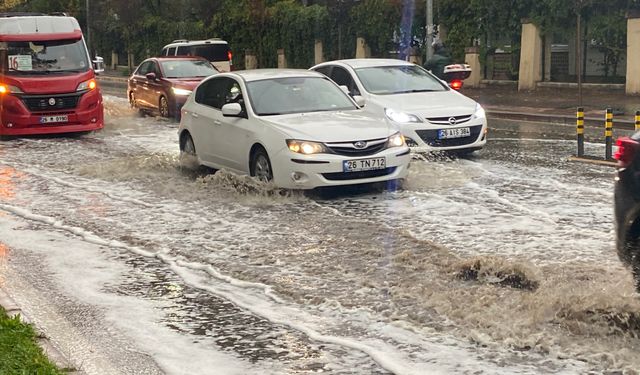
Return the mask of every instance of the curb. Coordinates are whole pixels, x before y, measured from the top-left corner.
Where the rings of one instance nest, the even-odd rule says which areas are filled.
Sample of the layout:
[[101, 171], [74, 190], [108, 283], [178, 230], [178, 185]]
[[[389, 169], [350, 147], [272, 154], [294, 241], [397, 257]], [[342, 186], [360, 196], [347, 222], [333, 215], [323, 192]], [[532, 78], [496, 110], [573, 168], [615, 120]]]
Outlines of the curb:
[[122, 77], [110, 76], [98, 75], [97, 78], [98, 81], [101, 81], [113, 83], [118, 83], [127, 84], [128, 78], [129, 77]]
[[[567, 115], [554, 115], [535, 113], [534, 114], [514, 111], [508, 111], [486, 108], [487, 114], [497, 119], [524, 121], [539, 122], [551, 123], [576, 126], [576, 117]], [[630, 120], [622, 119], [615, 119], [615, 127], [627, 130], [635, 130], [635, 122]], [[584, 121], [586, 125], [602, 127], [604, 120], [600, 118], [590, 117], [585, 117]]]
[[67, 374], [70, 375], [86, 375], [83, 371], [77, 370], [71, 361], [55, 347], [52, 343], [40, 329], [34, 325], [30, 318], [28, 318], [5, 290], [0, 286], [0, 304], [5, 310], [8, 316], [12, 318], [19, 316], [22, 323], [28, 324], [33, 326], [36, 333], [37, 344], [40, 346], [43, 352], [52, 363]]
[[606, 160], [599, 158], [587, 156], [577, 157], [579, 156], [572, 156], [568, 158], [569, 161], [597, 165], [612, 167], [617, 167], [617, 161], [613, 160]]

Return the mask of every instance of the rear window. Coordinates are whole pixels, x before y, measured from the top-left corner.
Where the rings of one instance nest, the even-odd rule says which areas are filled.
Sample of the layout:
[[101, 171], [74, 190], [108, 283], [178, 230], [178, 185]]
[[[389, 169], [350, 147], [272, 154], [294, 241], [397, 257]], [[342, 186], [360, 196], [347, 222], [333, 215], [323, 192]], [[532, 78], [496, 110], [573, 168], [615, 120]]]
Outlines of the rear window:
[[200, 56], [210, 61], [229, 61], [229, 55], [228, 57], [229, 48], [228, 44], [208, 44], [204, 45], [191, 46], [191, 54], [193, 55]]

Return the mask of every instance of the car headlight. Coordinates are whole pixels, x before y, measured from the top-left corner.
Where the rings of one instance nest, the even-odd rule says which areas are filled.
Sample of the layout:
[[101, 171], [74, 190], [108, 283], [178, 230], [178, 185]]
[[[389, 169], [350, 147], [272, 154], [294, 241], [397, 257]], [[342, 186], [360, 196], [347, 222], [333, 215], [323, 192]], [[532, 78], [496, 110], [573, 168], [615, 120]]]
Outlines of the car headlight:
[[173, 87], [172, 90], [175, 95], [182, 96], [187, 96], [191, 94], [193, 92], [190, 90], [179, 88]]
[[9, 94], [13, 93], [14, 94], [19, 94], [24, 92], [16, 86], [9, 85], [6, 85], [0, 84], [0, 94]]
[[292, 152], [309, 155], [310, 154], [324, 153], [326, 150], [325, 146], [321, 143], [306, 141], [290, 139], [286, 141], [288, 147]]
[[80, 83], [77, 88], [76, 91], [92, 90], [96, 88], [97, 86], [97, 82], [94, 80], [96, 79], [91, 79]]
[[394, 134], [388, 138], [388, 143], [387, 141], [388, 148], [396, 147], [400, 147], [406, 145], [404, 136], [400, 133], [396, 133]]
[[385, 110], [385, 115], [390, 119], [395, 122], [400, 123], [421, 123], [422, 121], [415, 115], [403, 112], [397, 111], [387, 108]]
[[486, 113], [483, 107], [479, 104], [477, 104], [476, 107], [474, 114], [475, 118], [481, 119], [486, 117]]

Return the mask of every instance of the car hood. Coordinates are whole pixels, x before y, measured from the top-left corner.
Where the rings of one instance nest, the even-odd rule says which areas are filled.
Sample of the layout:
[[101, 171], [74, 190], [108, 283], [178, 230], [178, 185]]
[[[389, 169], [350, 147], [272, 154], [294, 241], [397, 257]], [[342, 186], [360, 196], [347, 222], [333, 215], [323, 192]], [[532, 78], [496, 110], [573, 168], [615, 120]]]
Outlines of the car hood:
[[262, 121], [280, 131], [288, 138], [322, 142], [338, 142], [386, 138], [398, 131], [384, 119], [362, 115], [360, 111], [338, 111], [334, 112], [318, 112], [260, 117]]
[[428, 117], [460, 116], [474, 114], [477, 103], [474, 100], [452, 90], [447, 91], [399, 94], [393, 95], [376, 95], [373, 99], [382, 107]]
[[165, 78], [166, 81], [170, 82], [172, 87], [187, 89], [193, 91], [196, 87], [205, 77], [195, 77], [193, 78]]

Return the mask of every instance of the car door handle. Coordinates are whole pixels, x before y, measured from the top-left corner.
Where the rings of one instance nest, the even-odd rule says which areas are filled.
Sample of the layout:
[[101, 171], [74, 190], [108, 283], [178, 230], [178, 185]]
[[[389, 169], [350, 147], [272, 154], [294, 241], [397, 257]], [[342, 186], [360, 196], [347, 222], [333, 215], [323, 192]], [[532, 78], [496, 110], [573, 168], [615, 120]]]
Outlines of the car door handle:
[[192, 113], [194, 112], [190, 113], [192, 117], [197, 118], [200, 116], [196, 113]]
[[213, 121], [214, 125], [220, 125], [222, 124], [221, 121], [217, 120], [215, 120]]

